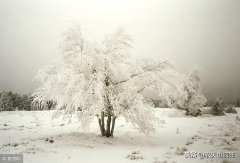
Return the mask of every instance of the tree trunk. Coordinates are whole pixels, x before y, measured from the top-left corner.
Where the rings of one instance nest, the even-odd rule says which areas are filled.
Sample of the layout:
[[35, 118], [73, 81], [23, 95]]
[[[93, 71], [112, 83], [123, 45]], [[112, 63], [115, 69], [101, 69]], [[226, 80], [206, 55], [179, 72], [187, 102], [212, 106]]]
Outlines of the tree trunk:
[[105, 126], [104, 117], [104, 111], [102, 111], [101, 114], [101, 118], [100, 122], [101, 120], [101, 125], [100, 129], [101, 129], [102, 136], [105, 136], [106, 134]]
[[113, 136], [115, 125], [115, 121], [117, 117], [115, 116], [111, 116], [111, 115], [109, 112], [108, 114], [106, 126], [106, 131], [105, 129], [104, 114], [105, 113], [101, 113], [101, 117], [98, 117], [99, 129], [100, 127], [101, 135], [104, 136], [109, 137]]
[[107, 124], [107, 128], [106, 137], [110, 137], [111, 135], [111, 129], [110, 131], [111, 125], [111, 113], [109, 109], [108, 111], [108, 115]]
[[113, 135], [115, 124], [116, 117], [114, 116], [113, 115], [112, 122], [111, 135], [112, 137]]
[[101, 121], [101, 118], [98, 118], [99, 127], [101, 132], [101, 135], [104, 136], [104, 132]]
[[[101, 120], [99, 120], [99, 124], [102, 135], [103, 136], [109, 137], [113, 135], [114, 127], [115, 125], [115, 121], [116, 117], [115, 119], [114, 117], [112, 121], [112, 113], [113, 109], [111, 103], [110, 104], [109, 91], [109, 87], [111, 83], [109, 76], [108, 77], [105, 73], [105, 80], [104, 99], [104, 111], [101, 112]], [[107, 111], [107, 119], [106, 126], [106, 130], [105, 130], [104, 113], [106, 113]], [[107, 72], [107, 68], [105, 67], [106, 72]], [[106, 58], [105, 60], [106, 64], [107, 64]]]

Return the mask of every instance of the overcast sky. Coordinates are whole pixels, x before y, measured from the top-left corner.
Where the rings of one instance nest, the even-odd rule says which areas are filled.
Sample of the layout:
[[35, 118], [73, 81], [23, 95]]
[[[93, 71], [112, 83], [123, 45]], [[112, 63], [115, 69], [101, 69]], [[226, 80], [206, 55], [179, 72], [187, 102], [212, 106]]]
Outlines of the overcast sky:
[[140, 56], [150, 56], [164, 60], [167, 59], [175, 66], [178, 71], [188, 73], [193, 66], [197, 65], [202, 68], [202, 75], [203, 79], [202, 84], [204, 93], [209, 97], [218, 96], [222, 96], [234, 99], [240, 96], [240, 0], [122, 0], [34, 0], [0, 0], [0, 90], [10, 90], [20, 93], [30, 93], [36, 86], [33, 81], [34, 76], [40, 67], [50, 62], [54, 58], [60, 37], [61, 33], [70, 25], [74, 22], [81, 22], [85, 33], [89, 38], [98, 40], [106, 34], [113, 32], [118, 27], [123, 27], [130, 34], [134, 37], [134, 48], [133, 53]]

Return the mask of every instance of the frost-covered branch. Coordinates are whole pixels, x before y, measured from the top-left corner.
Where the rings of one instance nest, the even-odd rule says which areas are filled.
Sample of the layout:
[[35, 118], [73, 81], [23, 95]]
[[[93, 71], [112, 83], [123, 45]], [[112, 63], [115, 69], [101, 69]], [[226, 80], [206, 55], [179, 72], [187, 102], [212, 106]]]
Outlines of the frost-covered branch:
[[123, 83], [128, 81], [135, 77], [136, 77], [140, 76], [148, 72], [152, 72], [156, 71], [160, 72], [161, 71], [166, 67], [170, 65], [166, 62], [162, 62], [158, 64], [159, 65], [148, 67], [143, 67], [143, 71], [136, 73], [133, 74], [127, 79], [122, 80], [114, 83], [115, 85]]

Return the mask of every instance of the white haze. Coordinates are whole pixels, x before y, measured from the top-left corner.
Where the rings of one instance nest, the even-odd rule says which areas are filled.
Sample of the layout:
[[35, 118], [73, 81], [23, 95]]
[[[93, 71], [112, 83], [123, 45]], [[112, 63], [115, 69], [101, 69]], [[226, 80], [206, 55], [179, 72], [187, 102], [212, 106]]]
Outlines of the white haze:
[[104, 35], [112, 32], [118, 27], [124, 27], [134, 38], [134, 46], [133, 53], [137, 56], [149, 56], [162, 59], [163, 60], [167, 59], [180, 71], [188, 73], [191, 68], [196, 65], [202, 67], [203, 85], [205, 94], [209, 97], [221, 95], [234, 100], [240, 96], [240, 29], [240, 0], [234, 0], [139, 0], [88, 0], [84, 1], [70, 0], [40, 0], [36, 1], [28, 0], [0, 0], [0, 90], [10, 90], [21, 93], [30, 93], [35, 87], [32, 79], [40, 67], [50, 62], [54, 57], [62, 32], [70, 25], [75, 22], [81, 22], [86, 36], [91, 39], [99, 41]]

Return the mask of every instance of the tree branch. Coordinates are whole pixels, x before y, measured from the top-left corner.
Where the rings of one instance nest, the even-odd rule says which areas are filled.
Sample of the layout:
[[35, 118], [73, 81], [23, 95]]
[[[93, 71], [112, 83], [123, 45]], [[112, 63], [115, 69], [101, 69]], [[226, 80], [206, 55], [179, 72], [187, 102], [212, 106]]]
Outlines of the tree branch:
[[156, 82], [158, 81], [156, 80], [155, 80], [151, 82], [146, 85], [137, 91], [137, 93], [141, 93], [145, 88], [149, 87]]
[[162, 63], [161, 63], [156, 66], [150, 68], [146, 68], [143, 72], [140, 72], [136, 74], [131, 75], [130, 78], [120, 81], [119, 81], [115, 83], [112, 83], [115, 85], [123, 83], [128, 81], [133, 78], [143, 74], [147, 72], [156, 71], [160, 71], [164, 68], [168, 66], [169, 66], [169, 64], [165, 62], [164, 62]]

